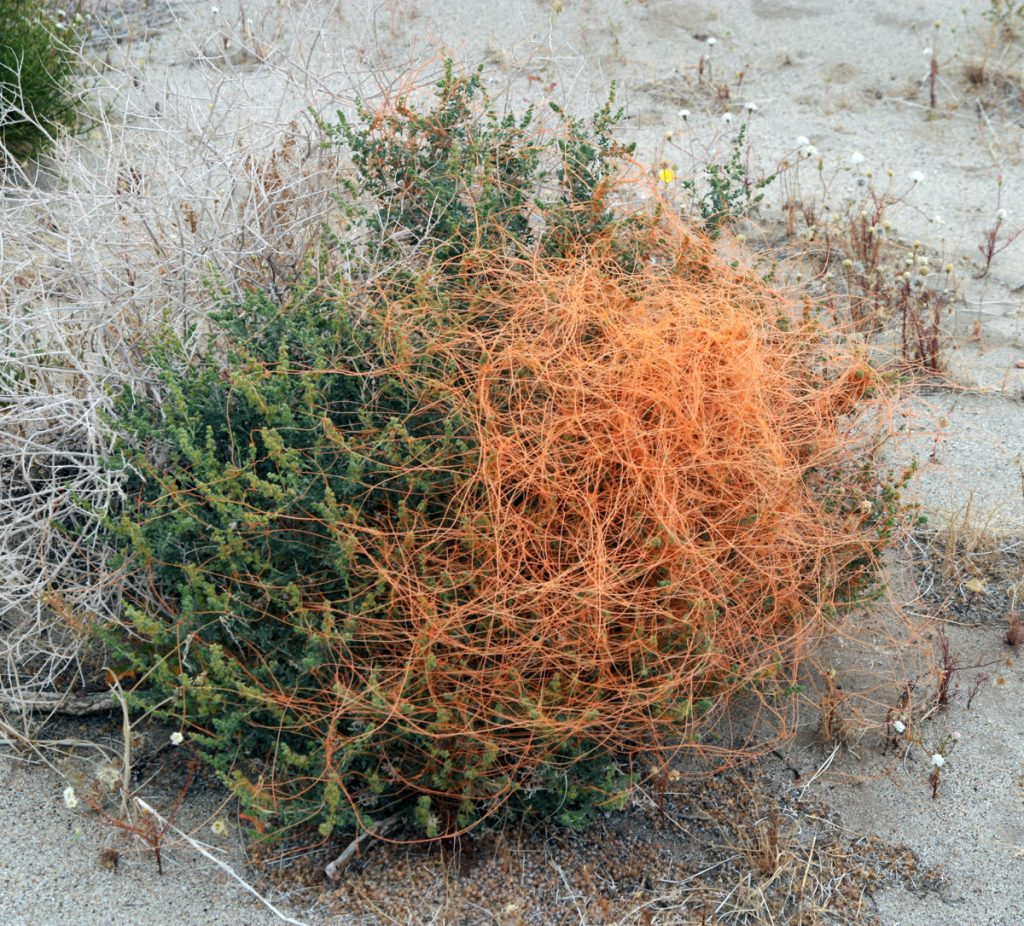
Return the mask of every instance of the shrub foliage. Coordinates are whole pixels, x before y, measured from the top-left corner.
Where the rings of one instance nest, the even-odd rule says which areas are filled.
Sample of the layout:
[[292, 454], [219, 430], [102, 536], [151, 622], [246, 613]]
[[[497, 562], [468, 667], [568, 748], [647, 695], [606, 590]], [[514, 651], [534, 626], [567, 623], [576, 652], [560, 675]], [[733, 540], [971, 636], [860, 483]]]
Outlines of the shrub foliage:
[[587, 124], [560, 114], [553, 130], [490, 111], [476, 75], [447, 71], [432, 107], [420, 111], [408, 96], [330, 128], [351, 153], [355, 173], [342, 206], [352, 223], [332, 265], [317, 268], [283, 296], [263, 291], [223, 305], [213, 337], [164, 335], [150, 353], [157, 376], [150, 389], [124, 393], [116, 404], [129, 499], [110, 531], [123, 557], [144, 580], [114, 648], [145, 678], [137, 697], [191, 727], [193, 741], [237, 792], [260, 829], [315, 823], [325, 835], [404, 808], [426, 838], [461, 831], [502, 810], [552, 812], [569, 824], [624, 802], [631, 776], [629, 759], [647, 750], [700, 743], [701, 728], [733, 692], [754, 689], [768, 705], [793, 679], [803, 643], [864, 581], [889, 525], [894, 501], [853, 457], [849, 417], [874, 383], [869, 366], [839, 348], [755, 278], [720, 261], [707, 240], [657, 209], [629, 211], [615, 202], [629, 152], [611, 138], [617, 115], [611, 102]]
[[0, 143], [9, 154], [19, 158], [32, 156], [46, 147], [58, 131], [74, 123], [76, 110], [71, 84], [77, 61], [77, 53], [70, 43], [71, 28], [50, 14], [39, 0], [0, 0]]

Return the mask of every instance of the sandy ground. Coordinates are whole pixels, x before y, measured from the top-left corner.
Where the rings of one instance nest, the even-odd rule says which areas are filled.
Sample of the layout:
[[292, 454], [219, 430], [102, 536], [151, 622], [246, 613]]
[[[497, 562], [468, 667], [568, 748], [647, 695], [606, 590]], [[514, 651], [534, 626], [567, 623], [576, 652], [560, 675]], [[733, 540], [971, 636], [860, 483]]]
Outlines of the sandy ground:
[[[724, 151], [751, 102], [751, 159], [768, 172], [806, 136], [821, 153], [826, 172], [846, 166], [855, 150], [875, 172], [908, 190], [907, 203], [892, 215], [896, 234], [918, 241], [940, 261], [954, 262], [961, 285], [948, 382], [905, 406], [907, 434], [897, 453], [923, 463], [913, 492], [940, 523], [970, 501], [977, 520], [988, 521], [1009, 536], [1024, 527], [1022, 394], [1024, 241], [997, 257], [987, 280], [976, 279], [979, 240], [993, 219], [998, 176], [1011, 222], [1024, 215], [1023, 108], [979, 106], [962, 76], [964, 65], [986, 54], [987, 1], [801, 0], [588, 0], [484, 2], [477, 0], [386, 0], [293, 5], [272, 0], [211, 4], [154, 2], [105, 20], [123, 41], [111, 52], [131, 64], [133, 85], [123, 90], [125, 120], [189, 95], [212, 112], [208, 143], [230, 134], [223, 126], [270, 118], [286, 122], [310, 103], [323, 111], [350, 104], [353, 86], [370, 87], [379, 68], [435, 67], [439, 47], [468, 62], [485, 61], [492, 90], [517, 109], [547, 94], [580, 111], [599, 104], [613, 78], [628, 112], [621, 134], [638, 140], [640, 158], [674, 164], [682, 175]], [[991, 582], [977, 603], [965, 589], [963, 572], [947, 583], [946, 603], [972, 601], [970, 614], [933, 601], [914, 604], [905, 581], [894, 600], [929, 617], [945, 617], [954, 654], [962, 667], [957, 698], [918, 729], [919, 742], [882, 757], [878, 726], [835, 754], [828, 768], [806, 783], [830, 755], [815, 740], [813, 719], [796, 737], [785, 760], [804, 773], [798, 789], [834, 807], [847, 829], [911, 848], [925, 867], [942, 866], [940, 886], [914, 892], [897, 885], [877, 893], [878, 913], [885, 926], [1020, 926], [1024, 918], [1024, 675], [1001, 642], [1012, 585]], [[171, 843], [162, 879], [150, 859], [90, 814], [64, 807], [60, 773], [0, 759], [0, 922], [15, 924], [263, 924], [276, 920], [194, 852]], [[206, 791], [182, 810], [183, 825], [242, 864], [234, 828], [216, 838], [208, 827], [219, 808]], [[953, 729], [962, 735], [944, 768], [937, 800], [927, 785], [931, 752]], [[708, 53], [707, 34], [718, 39], [710, 53], [714, 80], [730, 84], [729, 100], [720, 101], [696, 84], [696, 63]], [[935, 48], [940, 62], [936, 111], [927, 106], [925, 48]], [[835, 202], [857, 193], [853, 172], [839, 169], [828, 193]], [[887, 662], [882, 629], [873, 671], [894, 681], [902, 669]], [[318, 907], [306, 922], [348, 924], [354, 918]], [[100, 851], [116, 843], [123, 850], [117, 872], [101, 867]], [[1020, 552], [1008, 539], [1003, 563], [1020, 578]], [[844, 666], [840, 648], [836, 665], [856, 688], [863, 661]], [[769, 759], [781, 793], [789, 772], [779, 759]], [[777, 219], [777, 189], [770, 189], [764, 221]], [[987, 677], [967, 711], [967, 692], [980, 672]], [[218, 68], [233, 77], [211, 96]]]
[[[63, 775], [37, 766], [16, 766], [9, 759], [0, 763], [0, 816], [6, 837], [0, 865], [0, 921], [13, 926], [47, 926], [107, 923], [117, 926], [140, 924], [230, 924], [234, 926], [258, 926], [279, 921], [217, 867], [192, 850], [183, 851], [181, 840], [170, 836], [163, 854], [164, 876], [158, 875], [152, 853], [135, 839], [117, 830], [81, 804], [74, 811], [66, 807], [61, 794], [66, 785]], [[245, 860], [230, 835], [218, 837], [199, 821], [216, 806], [206, 799], [190, 799], [186, 813], [189, 822], [182, 823], [231, 864], [238, 865]], [[116, 868], [101, 855], [105, 850], [119, 853]]]

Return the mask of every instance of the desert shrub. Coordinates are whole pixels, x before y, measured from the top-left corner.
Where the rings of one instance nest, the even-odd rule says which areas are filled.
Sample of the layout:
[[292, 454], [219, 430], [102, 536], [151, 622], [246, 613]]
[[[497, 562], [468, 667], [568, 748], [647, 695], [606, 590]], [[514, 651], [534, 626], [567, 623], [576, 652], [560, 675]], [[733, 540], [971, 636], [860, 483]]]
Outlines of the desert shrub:
[[0, 0], [0, 142], [7, 153], [18, 158], [34, 155], [47, 146], [57, 132], [74, 123], [76, 110], [71, 82], [76, 67], [77, 53], [73, 46], [72, 30], [66, 16], [53, 16], [39, 0]]
[[735, 692], [755, 690], [770, 708], [792, 682], [804, 643], [863, 584], [892, 517], [893, 500], [856, 456], [849, 415], [875, 385], [871, 369], [752, 276], [719, 261], [708, 239], [655, 208], [626, 211], [616, 193], [627, 151], [610, 137], [616, 116], [610, 103], [589, 124], [563, 115], [550, 131], [489, 111], [477, 77], [448, 72], [432, 109], [418, 110], [406, 96], [333, 132], [351, 151], [355, 174], [343, 206], [351, 228], [337, 243], [337, 262], [312, 268], [301, 285], [224, 301], [212, 337], [166, 335], [149, 350], [156, 380], [117, 399], [121, 447], [111, 466], [129, 471], [125, 509], [110, 525], [121, 561], [144, 579], [113, 648], [143, 679], [136, 698], [188, 726], [194, 743], [235, 790], [258, 829], [316, 823], [324, 835], [402, 810], [427, 838], [453, 834], [504, 811], [552, 813], [571, 824], [623, 803], [638, 754], [701, 742], [702, 729]]
[[562, 131], [555, 135], [533, 130], [536, 114], [532, 108], [519, 118], [510, 113], [500, 117], [488, 106], [481, 84], [482, 68], [468, 76], [458, 78], [448, 62], [436, 108], [420, 113], [404, 96], [376, 110], [359, 105], [355, 125], [339, 111], [337, 125], [321, 124], [329, 138], [348, 146], [357, 177], [347, 188], [353, 200], [370, 199], [365, 223], [378, 260], [401, 259], [413, 249], [427, 250], [438, 264], [474, 249], [507, 252], [533, 244], [555, 254], [606, 229], [614, 219], [605, 199], [634, 146], [618, 143], [611, 132], [623, 113], [615, 108], [614, 85], [606, 105], [587, 122], [565, 114], [553, 103]]
[[699, 215], [709, 236], [713, 238], [719, 235], [723, 226], [736, 219], [755, 211], [765, 197], [763, 191], [775, 178], [773, 174], [756, 180], [750, 176], [747, 162], [746, 139], [747, 125], [742, 125], [737, 135], [729, 161], [722, 163], [710, 163], [705, 166], [703, 179], [693, 178], [684, 180], [681, 185], [693, 196], [695, 212]]

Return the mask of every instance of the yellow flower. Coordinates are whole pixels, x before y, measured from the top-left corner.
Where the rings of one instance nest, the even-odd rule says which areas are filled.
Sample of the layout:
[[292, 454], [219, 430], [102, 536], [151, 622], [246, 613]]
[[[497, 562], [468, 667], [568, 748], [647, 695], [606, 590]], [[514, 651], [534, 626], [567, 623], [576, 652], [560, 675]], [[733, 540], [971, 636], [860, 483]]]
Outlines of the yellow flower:
[[672, 183], [675, 178], [675, 172], [669, 167], [663, 167], [658, 173], [658, 177], [663, 183], [668, 184]]
[[211, 830], [214, 834], [219, 836], [225, 834], [227, 831], [227, 826], [224, 820], [220, 819], [215, 819], [211, 825]]

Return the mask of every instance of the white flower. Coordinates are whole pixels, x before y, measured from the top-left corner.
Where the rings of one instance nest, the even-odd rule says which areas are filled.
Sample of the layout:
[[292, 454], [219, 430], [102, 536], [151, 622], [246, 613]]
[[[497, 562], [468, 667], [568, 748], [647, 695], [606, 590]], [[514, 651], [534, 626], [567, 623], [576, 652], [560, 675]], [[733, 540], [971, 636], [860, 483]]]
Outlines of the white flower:
[[930, 57], [933, 53], [933, 49], [929, 47], [925, 47], [922, 52], [923, 56]]
[[923, 182], [925, 178], [923, 173], [916, 170], [910, 173], [910, 179], [913, 184], [917, 184]]
[[184, 735], [179, 731], [175, 731], [170, 734], [170, 741], [172, 745], [177, 746], [181, 745], [184, 741]]
[[108, 765], [100, 769], [96, 774], [96, 778], [111, 791], [116, 790], [121, 777], [117, 769]]
[[679, 109], [677, 114], [679, 119], [684, 120], [684, 121], [688, 119], [691, 113], [688, 109], [683, 108]]
[[721, 118], [723, 123], [728, 124], [732, 123], [734, 118], [731, 113], [725, 112]]
[[211, 825], [211, 830], [214, 834], [219, 836], [225, 834], [227, 831], [227, 826], [224, 820], [220, 819], [215, 819]]
[[806, 144], [801, 151], [801, 156], [805, 158], [812, 158], [818, 156], [819, 153], [817, 148], [812, 144]]
[[1007, 209], [1001, 208], [997, 209], [995, 215], [996, 219], [1001, 221], [1007, 219]]
[[902, 721], [898, 719], [893, 721], [892, 725], [897, 734], [903, 734], [906, 730], [906, 725]]
[[810, 141], [808, 137], [802, 135], [795, 138], [795, 143], [798, 148], [802, 148], [810, 145]]
[[210, 7], [210, 10], [211, 14], [216, 15], [219, 13], [219, 7], [215, 5], [214, 5]]
[[74, 788], [71, 786], [69, 786], [64, 789], [62, 797], [65, 805], [68, 809], [75, 809], [79, 804]]
[[756, 103], [752, 102], [748, 102], [745, 104], [745, 108], [748, 112], [753, 113], [757, 111], [759, 107]]
[[708, 46], [712, 47], [717, 44], [717, 38], [712, 36], [708, 36], [705, 41]]
[[940, 753], [934, 753], [931, 758], [931, 763], [937, 768], [941, 768], [945, 764], [945, 760], [944, 756]]
[[958, 730], [951, 733], [951, 738], [955, 743], [961, 739], [961, 734]]
[[851, 163], [857, 166], [861, 165], [865, 162], [865, 158], [863, 154], [858, 151], [855, 151], [851, 154], [850, 159]]

